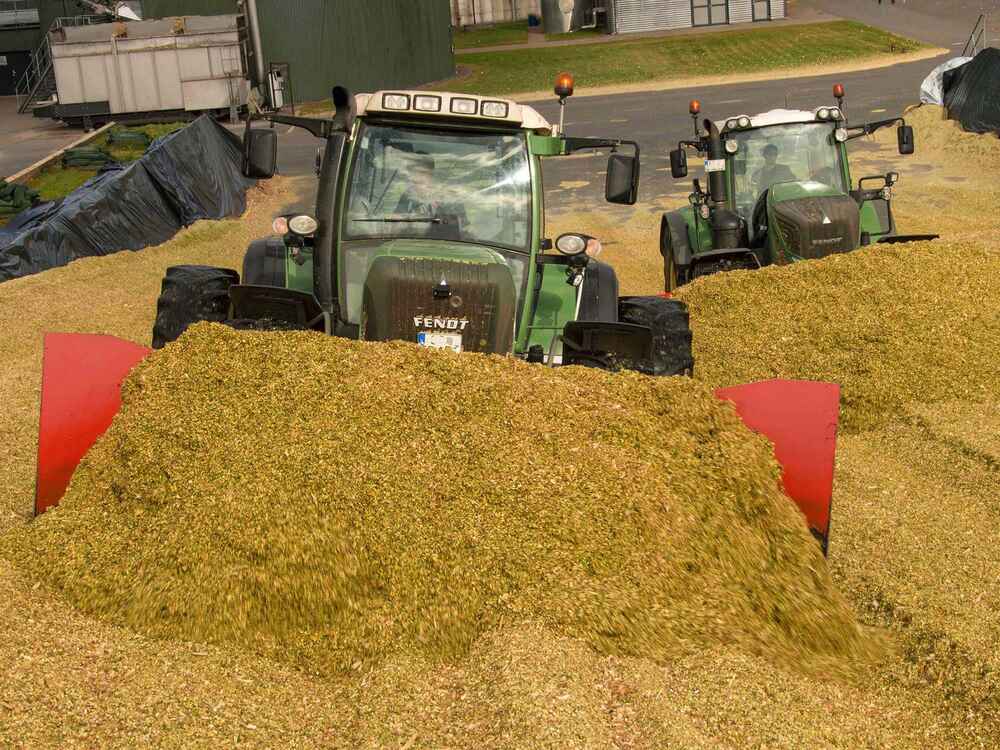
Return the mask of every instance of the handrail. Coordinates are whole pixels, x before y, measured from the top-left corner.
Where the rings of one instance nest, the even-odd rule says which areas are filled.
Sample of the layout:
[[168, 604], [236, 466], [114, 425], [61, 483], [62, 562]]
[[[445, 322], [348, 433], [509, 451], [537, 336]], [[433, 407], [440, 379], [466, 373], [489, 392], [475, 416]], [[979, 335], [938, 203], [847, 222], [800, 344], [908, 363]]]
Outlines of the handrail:
[[52, 67], [52, 59], [51, 44], [49, 35], [51, 31], [62, 28], [89, 25], [107, 22], [107, 17], [96, 15], [85, 15], [87, 16], [58, 17], [53, 20], [43, 37], [41, 44], [34, 52], [24, 73], [18, 81], [15, 87], [15, 93], [17, 98], [18, 112], [23, 112], [43, 81], [50, 74]]
[[965, 57], [970, 56], [969, 53], [971, 50], [973, 57], [980, 39], [984, 36], [985, 30], [985, 14], [980, 14], [966, 43], [960, 56]]

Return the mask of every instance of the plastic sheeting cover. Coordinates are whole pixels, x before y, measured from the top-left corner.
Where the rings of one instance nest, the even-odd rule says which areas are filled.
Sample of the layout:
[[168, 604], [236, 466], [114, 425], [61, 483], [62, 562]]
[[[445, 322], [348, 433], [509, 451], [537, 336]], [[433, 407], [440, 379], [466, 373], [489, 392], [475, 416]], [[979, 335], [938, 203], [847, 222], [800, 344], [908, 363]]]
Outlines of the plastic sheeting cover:
[[970, 57], [955, 57], [935, 67], [922, 83], [920, 90], [920, 101], [927, 104], [944, 105], [944, 74], [974, 59]]
[[123, 250], [137, 250], [166, 241], [180, 229], [201, 218], [218, 219], [242, 214], [246, 206], [245, 192], [252, 182], [241, 175], [242, 151], [239, 139], [206, 115], [186, 127], [155, 142], [143, 157], [127, 166], [97, 175], [61, 201], [42, 204], [22, 213], [0, 230], [0, 282], [66, 264], [77, 258], [108, 254]]
[[950, 119], [958, 120], [965, 130], [980, 133], [1000, 133], [1000, 49], [987, 48], [975, 56], [973, 60], [944, 74], [944, 103]]

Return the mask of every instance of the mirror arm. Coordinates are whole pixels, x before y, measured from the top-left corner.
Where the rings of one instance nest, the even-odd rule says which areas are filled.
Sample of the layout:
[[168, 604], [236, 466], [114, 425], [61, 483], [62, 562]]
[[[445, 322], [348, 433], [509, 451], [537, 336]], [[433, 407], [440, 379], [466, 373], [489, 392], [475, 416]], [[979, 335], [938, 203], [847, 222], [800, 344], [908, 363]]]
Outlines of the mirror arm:
[[852, 140], [859, 137], [872, 134], [882, 128], [896, 124], [905, 125], [905, 120], [902, 116], [869, 123], [862, 125], [848, 127], [849, 133], [848, 140]]
[[704, 145], [702, 140], [682, 140], [678, 142], [678, 150], [683, 150], [686, 148], [693, 148], [697, 151], [700, 152], [704, 150]]
[[592, 149], [611, 148], [613, 151], [622, 146], [631, 146], [634, 150], [637, 161], [639, 157], [640, 148], [638, 142], [627, 140], [595, 138], [566, 137], [562, 139], [565, 147], [565, 153], [570, 154], [581, 150]]
[[279, 114], [266, 114], [260, 118], [275, 123], [284, 124], [305, 129], [317, 138], [328, 138], [336, 132], [346, 132], [346, 127], [338, 127], [338, 123], [334, 120], [303, 117]]

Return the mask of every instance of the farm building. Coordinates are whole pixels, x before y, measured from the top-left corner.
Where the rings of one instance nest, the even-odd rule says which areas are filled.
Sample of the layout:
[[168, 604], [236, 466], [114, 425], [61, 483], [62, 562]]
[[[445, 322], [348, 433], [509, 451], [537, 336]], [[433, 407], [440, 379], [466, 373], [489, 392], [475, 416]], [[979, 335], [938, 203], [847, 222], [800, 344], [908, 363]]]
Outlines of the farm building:
[[[145, 20], [187, 16], [234, 15], [243, 20], [248, 6], [256, 5], [262, 54], [259, 68], [267, 74], [275, 65], [281, 68], [287, 84], [287, 94], [299, 102], [327, 97], [333, 84], [342, 84], [358, 91], [418, 85], [452, 76], [453, 68], [448, 0], [366, 0], [362, 2], [344, 2], [338, 0], [129, 0], [127, 5]], [[99, 14], [101, 7], [115, 4], [109, 0], [0, 0], [0, 95], [17, 93], [32, 100], [26, 108], [48, 100], [56, 92], [50, 41], [50, 33], [109, 20]], [[255, 82], [257, 63], [244, 58], [245, 73]], [[55, 37], [80, 36], [79, 31]], [[249, 38], [240, 42], [249, 47]]]
[[730, 24], [785, 18], [787, 0], [450, 0], [452, 23], [457, 26], [475, 25], [525, 19], [530, 15], [547, 16], [560, 15], [560, 20], [546, 19], [545, 28], [563, 26], [569, 28], [578, 28], [595, 24], [609, 33], [623, 33]]

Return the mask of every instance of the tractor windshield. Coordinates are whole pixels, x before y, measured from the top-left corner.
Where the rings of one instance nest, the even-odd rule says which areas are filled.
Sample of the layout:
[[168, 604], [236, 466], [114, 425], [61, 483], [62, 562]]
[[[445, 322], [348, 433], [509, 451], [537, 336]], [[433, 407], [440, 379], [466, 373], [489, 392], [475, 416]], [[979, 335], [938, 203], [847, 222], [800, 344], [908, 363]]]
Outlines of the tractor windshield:
[[446, 240], [490, 245], [528, 252], [530, 236], [531, 182], [526, 142], [522, 133], [494, 134], [446, 132], [407, 127], [366, 125], [361, 132], [353, 165], [344, 234], [344, 239], [405, 238]]
[[835, 124], [831, 122], [785, 124], [731, 133], [727, 137], [740, 143], [733, 162], [735, 209], [749, 222], [759, 196], [772, 185], [783, 182], [817, 181], [847, 193], [841, 155], [841, 149], [834, 136]]

